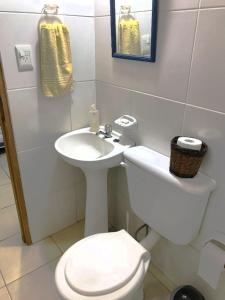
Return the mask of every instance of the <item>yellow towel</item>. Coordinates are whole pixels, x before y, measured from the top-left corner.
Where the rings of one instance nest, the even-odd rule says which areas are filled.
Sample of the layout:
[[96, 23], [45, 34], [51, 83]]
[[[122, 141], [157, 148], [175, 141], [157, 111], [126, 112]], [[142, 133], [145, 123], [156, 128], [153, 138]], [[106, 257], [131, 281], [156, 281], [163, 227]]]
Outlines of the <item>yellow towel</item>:
[[43, 94], [47, 97], [52, 97], [61, 95], [71, 90], [73, 83], [72, 57], [71, 53], [69, 33], [67, 26], [61, 23], [45, 23], [40, 23], [40, 57], [41, 79], [41, 83]]
[[123, 54], [132, 55], [140, 55], [141, 53], [140, 31], [140, 28], [139, 21], [132, 18], [128, 18], [130, 19], [121, 19], [119, 23], [119, 48], [120, 48], [119, 52]]

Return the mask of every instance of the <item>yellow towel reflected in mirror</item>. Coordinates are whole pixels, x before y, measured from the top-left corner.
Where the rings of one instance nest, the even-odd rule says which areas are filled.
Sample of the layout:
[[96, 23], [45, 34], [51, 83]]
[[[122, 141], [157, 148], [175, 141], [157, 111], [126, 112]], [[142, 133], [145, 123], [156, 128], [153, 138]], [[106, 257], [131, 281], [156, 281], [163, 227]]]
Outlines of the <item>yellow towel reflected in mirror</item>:
[[41, 85], [43, 93], [46, 97], [52, 97], [61, 95], [67, 92], [71, 91], [73, 83], [73, 78], [72, 57], [71, 53], [69, 33], [68, 29], [66, 25], [59, 22], [57, 23], [53, 23], [42, 22], [40, 25], [40, 58], [41, 80]]
[[123, 18], [119, 20], [119, 53], [130, 55], [140, 55], [141, 53], [140, 29], [140, 26], [139, 21], [133, 18]]

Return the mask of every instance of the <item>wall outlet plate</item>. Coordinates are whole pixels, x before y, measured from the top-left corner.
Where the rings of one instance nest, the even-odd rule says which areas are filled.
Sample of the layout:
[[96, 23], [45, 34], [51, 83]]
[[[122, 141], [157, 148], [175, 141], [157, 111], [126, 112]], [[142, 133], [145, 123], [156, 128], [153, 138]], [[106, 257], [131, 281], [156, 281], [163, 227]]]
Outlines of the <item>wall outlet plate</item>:
[[26, 71], [33, 70], [32, 54], [32, 50], [31, 45], [15, 45], [16, 55], [18, 66], [19, 71]]

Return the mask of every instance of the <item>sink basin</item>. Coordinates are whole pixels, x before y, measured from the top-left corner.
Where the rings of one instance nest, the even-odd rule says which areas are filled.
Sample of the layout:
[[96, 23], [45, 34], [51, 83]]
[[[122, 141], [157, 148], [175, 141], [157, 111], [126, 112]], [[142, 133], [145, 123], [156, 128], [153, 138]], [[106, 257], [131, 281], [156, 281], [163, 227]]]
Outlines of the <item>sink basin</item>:
[[110, 168], [119, 165], [122, 160], [123, 151], [130, 145], [122, 145], [117, 142], [112, 141], [118, 137], [115, 136], [111, 138], [104, 139], [89, 131], [89, 128], [83, 128], [85, 129], [76, 130], [66, 134], [60, 137], [55, 143], [55, 148], [62, 158], [72, 165], [84, 169], [101, 169]]
[[112, 137], [106, 139], [102, 136], [99, 136], [89, 131], [89, 127], [83, 129], [75, 130], [60, 137], [55, 143], [55, 148], [59, 155], [69, 164], [82, 169], [85, 174], [87, 186], [86, 204], [85, 223], [85, 236], [87, 236], [108, 231], [108, 217], [107, 184], [107, 176], [108, 168], [119, 166], [123, 158], [123, 151], [134, 144], [129, 140], [123, 140], [123, 143], [118, 142], [120, 135], [115, 132], [112, 133]]

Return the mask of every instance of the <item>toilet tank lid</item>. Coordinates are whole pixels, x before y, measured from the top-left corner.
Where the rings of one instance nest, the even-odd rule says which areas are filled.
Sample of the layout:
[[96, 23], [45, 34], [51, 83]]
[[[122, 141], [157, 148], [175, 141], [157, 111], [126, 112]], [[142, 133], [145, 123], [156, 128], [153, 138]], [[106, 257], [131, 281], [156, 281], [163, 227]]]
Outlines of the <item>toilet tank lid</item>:
[[137, 146], [128, 149], [124, 151], [125, 162], [129, 163], [130, 162], [140, 168], [158, 177], [163, 179], [163, 181], [170, 183], [180, 189], [187, 193], [196, 195], [197, 194], [207, 194], [211, 192], [215, 189], [216, 185], [216, 181], [200, 172], [193, 178], [181, 178], [177, 177], [169, 172], [170, 158], [146, 147], [142, 146]]

